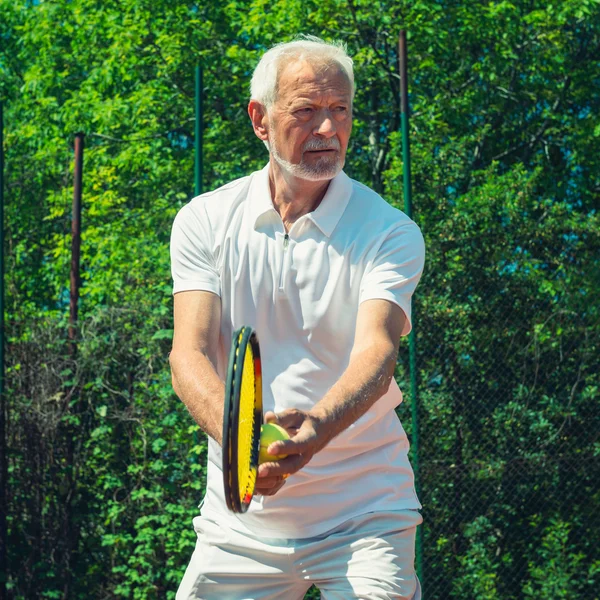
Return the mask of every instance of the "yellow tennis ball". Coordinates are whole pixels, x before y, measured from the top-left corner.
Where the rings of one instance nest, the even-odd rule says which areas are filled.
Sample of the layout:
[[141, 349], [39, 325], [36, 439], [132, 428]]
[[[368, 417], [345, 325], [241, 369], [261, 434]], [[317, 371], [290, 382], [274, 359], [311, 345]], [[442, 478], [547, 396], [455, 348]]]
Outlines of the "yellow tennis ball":
[[277, 441], [290, 439], [286, 430], [280, 426], [272, 423], [266, 423], [261, 426], [259, 460], [259, 464], [280, 460], [287, 457], [287, 454], [273, 455], [269, 454], [267, 450], [270, 444]]

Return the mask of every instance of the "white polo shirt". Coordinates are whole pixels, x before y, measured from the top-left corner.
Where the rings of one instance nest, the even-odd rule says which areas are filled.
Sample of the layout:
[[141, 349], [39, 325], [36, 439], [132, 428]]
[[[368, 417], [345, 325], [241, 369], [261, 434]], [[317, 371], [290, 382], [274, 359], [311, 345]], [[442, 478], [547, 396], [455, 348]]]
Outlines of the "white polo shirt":
[[[416, 224], [370, 189], [341, 173], [333, 179], [319, 207], [296, 221], [286, 237], [282, 219], [273, 207], [266, 168], [193, 199], [179, 211], [172, 229], [171, 254], [174, 293], [192, 290], [210, 291], [221, 297], [222, 315], [217, 371], [224, 380], [233, 331], [245, 324], [256, 329], [261, 348], [264, 410], [279, 412], [290, 407], [308, 411], [335, 384], [349, 364], [359, 304], [370, 299], [385, 299], [400, 305], [408, 319], [403, 334], [410, 332], [411, 299], [424, 265], [424, 241]], [[396, 380], [370, 410], [319, 453], [273, 497], [255, 496], [247, 513], [239, 516], [229, 512], [224, 501], [220, 446], [209, 438], [207, 485], [202, 514], [218, 513], [231, 527], [267, 537], [300, 538], [316, 536], [357, 515], [379, 510], [419, 509], [408, 453], [408, 439], [394, 410], [403, 399]]]

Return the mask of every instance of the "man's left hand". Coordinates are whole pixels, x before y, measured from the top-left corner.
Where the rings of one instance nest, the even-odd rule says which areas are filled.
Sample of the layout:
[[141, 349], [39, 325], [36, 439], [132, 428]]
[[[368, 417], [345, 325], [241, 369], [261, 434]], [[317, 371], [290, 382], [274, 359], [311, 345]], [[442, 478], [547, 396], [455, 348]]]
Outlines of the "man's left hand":
[[310, 413], [297, 409], [289, 409], [277, 414], [269, 411], [265, 414], [265, 422], [278, 424], [285, 429], [290, 436], [290, 440], [278, 441], [270, 445], [275, 455], [284, 454], [289, 455], [284, 459], [263, 464], [259, 466], [258, 479], [277, 476], [287, 476], [297, 472], [310, 462], [313, 456], [327, 445], [331, 438], [329, 429], [322, 420]]

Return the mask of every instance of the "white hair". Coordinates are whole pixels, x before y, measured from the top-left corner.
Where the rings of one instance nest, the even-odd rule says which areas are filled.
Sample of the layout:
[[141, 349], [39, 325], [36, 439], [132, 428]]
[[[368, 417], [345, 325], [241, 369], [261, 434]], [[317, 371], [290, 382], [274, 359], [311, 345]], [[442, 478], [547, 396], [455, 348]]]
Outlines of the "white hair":
[[317, 37], [310, 35], [302, 35], [290, 42], [277, 44], [264, 54], [255, 69], [251, 81], [251, 99], [258, 101], [268, 109], [275, 101], [277, 97], [279, 76], [284, 66], [291, 62], [302, 61], [327, 65], [338, 65], [346, 75], [350, 83], [353, 99], [355, 91], [353, 65], [353, 59], [347, 54], [346, 45], [342, 42], [336, 42], [328, 43]]

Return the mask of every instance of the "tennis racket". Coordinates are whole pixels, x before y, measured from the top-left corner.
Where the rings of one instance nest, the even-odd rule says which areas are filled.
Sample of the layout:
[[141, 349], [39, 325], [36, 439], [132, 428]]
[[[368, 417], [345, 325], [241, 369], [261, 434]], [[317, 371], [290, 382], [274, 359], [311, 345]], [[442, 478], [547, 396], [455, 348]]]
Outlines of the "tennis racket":
[[263, 420], [262, 409], [262, 385], [260, 351], [256, 333], [249, 327], [243, 327], [234, 333], [229, 360], [225, 392], [222, 453], [223, 459], [223, 473], [225, 497], [228, 508], [237, 514], [246, 512], [251, 502], [256, 484], [260, 444], [261, 425]]

